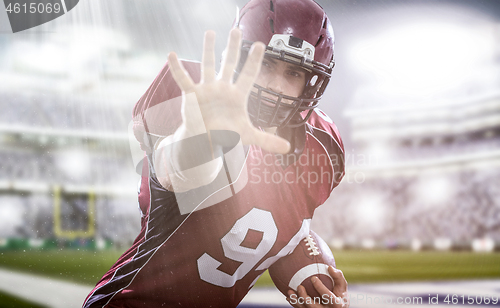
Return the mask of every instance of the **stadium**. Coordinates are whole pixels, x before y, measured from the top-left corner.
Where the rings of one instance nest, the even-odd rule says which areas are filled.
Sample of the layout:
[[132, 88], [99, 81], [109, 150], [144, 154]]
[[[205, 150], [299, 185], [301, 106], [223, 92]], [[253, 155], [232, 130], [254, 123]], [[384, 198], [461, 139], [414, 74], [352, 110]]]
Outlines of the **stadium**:
[[[408, 5], [386, 0], [384, 4], [318, 1], [334, 20], [337, 65], [332, 82], [320, 106], [338, 125], [345, 142], [346, 156], [346, 176], [323, 206], [316, 211], [312, 227], [332, 248], [339, 268], [343, 270], [354, 296], [350, 307], [385, 307], [396, 303], [365, 301], [370, 296], [403, 297], [421, 297], [423, 302], [409, 303], [420, 306], [433, 304], [433, 296], [439, 294], [438, 306], [447, 304], [446, 295], [472, 295], [492, 301], [500, 295], [497, 286], [500, 274], [500, 96], [500, 7], [492, 0], [476, 5], [469, 1], [416, 1]], [[172, 1], [81, 3], [66, 16], [20, 34], [7, 33], [0, 36], [0, 213], [0, 269], [5, 280], [0, 286], [0, 307], [80, 307], [86, 294], [126, 248], [130, 247], [141, 227], [137, 201], [137, 163], [143, 155], [131, 131], [132, 109], [164, 64], [168, 50], [179, 50], [183, 58], [200, 58], [202, 31], [212, 28], [220, 33], [216, 48], [220, 54], [236, 7], [244, 6], [245, 1], [221, 1], [219, 10], [208, 4], [193, 0], [184, 6]], [[53, 284], [47, 278], [68, 282], [79, 297], [44, 300], [42, 295], [31, 296], [9, 281], [17, 281], [12, 272], [29, 274], [40, 279], [39, 284]], [[412, 31], [425, 21], [431, 31], [421, 34], [431, 40], [418, 41], [418, 33], [413, 36], [418, 44], [437, 44], [430, 54], [440, 62], [432, 62], [425, 57], [427, 50], [410, 46], [426, 64], [416, 61], [405, 68], [408, 58], [395, 58], [409, 51], [387, 44], [392, 41], [408, 44], [395, 30]], [[282, 295], [274, 290], [269, 276], [265, 273], [240, 307], [283, 307], [287, 305]], [[1, 17], [0, 30], [10, 30], [6, 15]], [[447, 47], [466, 52], [462, 54], [446, 51]], [[446, 72], [433, 71], [427, 66], [443, 68]], [[187, 25], [182, 20], [198, 20]], [[434, 41], [430, 33], [438, 33]]]
[[[467, 99], [438, 102], [420, 103], [416, 106], [401, 108], [387, 106], [374, 110], [359, 107], [362, 111], [352, 109], [347, 112], [353, 124], [353, 140], [357, 145], [355, 149], [373, 155], [361, 162], [355, 160], [358, 154], [352, 154], [352, 166], [345, 182], [332, 201], [340, 209], [325, 219], [331, 222], [329, 231], [336, 246], [360, 246], [385, 248], [444, 249], [491, 251], [498, 246], [499, 227], [498, 194], [496, 187], [498, 180], [499, 147], [500, 143], [498, 125], [500, 94], [492, 93]], [[369, 150], [378, 146], [383, 153]]]

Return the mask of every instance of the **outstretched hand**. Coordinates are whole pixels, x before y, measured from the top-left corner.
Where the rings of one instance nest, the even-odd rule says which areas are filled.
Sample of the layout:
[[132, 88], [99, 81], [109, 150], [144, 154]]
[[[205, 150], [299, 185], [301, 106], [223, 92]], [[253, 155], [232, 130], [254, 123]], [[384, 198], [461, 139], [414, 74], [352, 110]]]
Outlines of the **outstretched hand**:
[[240, 135], [243, 143], [256, 145], [267, 151], [284, 154], [289, 151], [290, 145], [285, 139], [260, 130], [251, 123], [247, 110], [248, 99], [254, 83], [259, 73], [265, 49], [265, 44], [258, 42], [253, 44], [243, 68], [236, 82], [233, 82], [234, 73], [239, 61], [241, 45], [241, 31], [236, 28], [231, 30], [220, 74], [216, 77], [214, 48], [215, 42], [215, 32], [209, 30], [205, 34], [201, 70], [201, 80], [197, 85], [182, 66], [175, 53], [170, 53], [168, 57], [170, 67], [173, 77], [183, 93], [183, 107], [182, 111], [183, 123], [181, 127], [186, 135], [194, 135], [215, 130], [228, 130], [236, 132]]

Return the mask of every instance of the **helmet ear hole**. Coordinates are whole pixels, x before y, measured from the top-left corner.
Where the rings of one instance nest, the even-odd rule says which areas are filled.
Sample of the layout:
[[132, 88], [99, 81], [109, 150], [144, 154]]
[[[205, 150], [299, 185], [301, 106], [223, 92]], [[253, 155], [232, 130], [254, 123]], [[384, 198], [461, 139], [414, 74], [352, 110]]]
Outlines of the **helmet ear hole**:
[[323, 78], [316, 74], [312, 74], [312, 76], [308, 77], [307, 80], [306, 86], [301, 97], [302, 98], [313, 98], [316, 96], [316, 92], [317, 92], [322, 83]]

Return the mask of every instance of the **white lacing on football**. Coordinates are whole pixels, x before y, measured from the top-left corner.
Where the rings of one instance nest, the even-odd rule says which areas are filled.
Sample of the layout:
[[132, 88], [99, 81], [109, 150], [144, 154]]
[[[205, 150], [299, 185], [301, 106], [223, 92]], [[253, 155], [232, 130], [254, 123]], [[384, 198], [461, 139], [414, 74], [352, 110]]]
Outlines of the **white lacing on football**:
[[319, 255], [320, 253], [320, 252], [314, 241], [314, 239], [309, 235], [303, 240], [307, 243], [305, 245], [309, 247], [308, 250], [311, 252], [308, 254], [313, 255]]

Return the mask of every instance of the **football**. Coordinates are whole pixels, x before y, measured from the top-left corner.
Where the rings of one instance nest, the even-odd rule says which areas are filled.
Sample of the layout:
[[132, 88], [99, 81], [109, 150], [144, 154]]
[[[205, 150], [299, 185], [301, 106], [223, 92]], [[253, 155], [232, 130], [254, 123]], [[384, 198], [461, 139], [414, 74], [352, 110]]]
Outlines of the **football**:
[[285, 256], [279, 260], [269, 268], [270, 275], [276, 287], [286, 296], [288, 296], [287, 292], [291, 289], [297, 292], [297, 287], [300, 285], [304, 286], [307, 292], [310, 297], [320, 297], [320, 295], [316, 290], [312, 284], [311, 279], [314, 276], [318, 277], [329, 290], [333, 290], [333, 280], [328, 272], [328, 265], [336, 267], [333, 255], [328, 245], [315, 233], [311, 230], [308, 236], [301, 240], [299, 244], [290, 255]]

